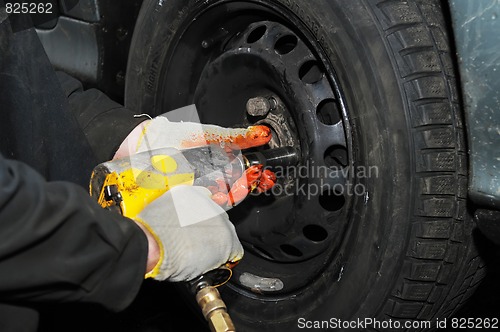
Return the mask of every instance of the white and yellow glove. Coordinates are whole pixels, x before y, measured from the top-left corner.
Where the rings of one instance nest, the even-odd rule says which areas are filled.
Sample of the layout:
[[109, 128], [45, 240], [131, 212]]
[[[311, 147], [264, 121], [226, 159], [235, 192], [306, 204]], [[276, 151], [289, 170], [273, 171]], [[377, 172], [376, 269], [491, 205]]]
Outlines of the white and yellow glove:
[[[227, 262], [236, 262], [243, 257], [243, 249], [234, 229], [225, 211], [211, 199], [212, 193], [204, 187], [176, 186], [149, 204], [135, 219], [145, 231], [150, 245], [150, 254], [153, 253], [154, 259], [148, 259], [148, 265], [154, 265], [159, 256], [159, 262], [145, 275], [158, 280], [183, 281], [190, 280], [208, 271], [219, 267]], [[247, 128], [224, 128], [219, 126], [200, 124], [195, 105], [191, 105], [143, 122], [134, 129], [121, 144], [113, 159], [125, 157], [140, 152], [170, 147], [184, 149], [219, 143], [236, 155], [237, 151], [267, 144], [271, 138], [270, 128], [263, 126], [254, 126]], [[183, 120], [189, 122], [172, 122], [167, 117], [173, 120]]]
[[159, 246], [159, 260], [155, 267], [146, 274], [146, 278], [151, 278], [176, 282], [191, 280], [226, 263], [239, 261], [243, 256], [244, 251], [233, 226], [224, 210], [212, 201], [210, 191], [204, 187], [188, 186], [176, 186], [149, 204], [134, 220], [139, 223], [151, 233]]
[[[214, 125], [201, 124], [196, 122], [172, 122], [164, 114], [143, 122], [134, 129], [121, 144], [114, 157], [114, 159], [125, 157], [140, 152], [159, 149], [167, 147], [172, 147], [178, 149], [185, 149], [212, 144], [218, 144], [223, 145], [231, 150], [242, 150], [267, 144], [271, 138], [271, 132], [268, 127], [261, 125], [253, 126], [246, 128], [226, 128]], [[191, 110], [191, 113], [196, 112], [195, 106], [191, 105], [185, 108]], [[172, 112], [178, 112], [178, 110]]]

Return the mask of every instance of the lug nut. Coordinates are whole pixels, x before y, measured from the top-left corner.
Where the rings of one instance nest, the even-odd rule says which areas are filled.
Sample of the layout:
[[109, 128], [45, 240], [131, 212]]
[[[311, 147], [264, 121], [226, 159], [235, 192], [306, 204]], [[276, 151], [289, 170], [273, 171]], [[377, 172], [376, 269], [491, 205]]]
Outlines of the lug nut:
[[255, 97], [248, 100], [246, 106], [247, 113], [252, 116], [266, 116], [269, 112], [277, 107], [277, 102], [275, 98], [271, 97], [264, 97], [258, 96], [260, 97]]

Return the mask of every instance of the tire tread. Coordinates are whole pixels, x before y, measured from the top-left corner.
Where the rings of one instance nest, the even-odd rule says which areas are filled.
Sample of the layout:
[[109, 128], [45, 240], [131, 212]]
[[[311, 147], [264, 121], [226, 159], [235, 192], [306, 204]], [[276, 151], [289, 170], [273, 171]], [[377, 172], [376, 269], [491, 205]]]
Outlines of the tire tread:
[[417, 0], [409, 1], [385, 0], [369, 4], [386, 38], [403, 90], [407, 97], [411, 125], [413, 129], [413, 141], [417, 195], [414, 202], [414, 216], [409, 236], [409, 243], [399, 279], [384, 307], [381, 316], [399, 319], [427, 319], [449, 316], [472, 294], [473, 287], [479, 283], [484, 273], [481, 261], [470, 244], [471, 219], [467, 214], [466, 204], [467, 186], [467, 162], [464, 133], [454, 69], [446, 28], [439, 1], [427, 1]]

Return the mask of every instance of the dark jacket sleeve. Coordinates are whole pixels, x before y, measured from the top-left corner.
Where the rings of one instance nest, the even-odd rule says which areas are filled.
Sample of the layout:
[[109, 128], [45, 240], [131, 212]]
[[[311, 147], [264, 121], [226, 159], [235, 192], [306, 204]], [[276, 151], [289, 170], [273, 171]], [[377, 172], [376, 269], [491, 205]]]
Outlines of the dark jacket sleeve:
[[6, 159], [0, 155], [0, 302], [10, 303], [71, 302], [76, 301], [102, 304], [109, 309], [119, 311], [129, 305], [136, 295], [142, 283], [146, 266], [147, 252], [147, 240], [144, 234], [133, 221], [103, 209], [80, 187], [66, 182], [47, 182], [35, 171], [22, 163]]
[[143, 117], [140, 118], [134, 117], [134, 112], [117, 103], [100, 91], [96, 89], [90, 89], [84, 90], [82, 83], [64, 72], [57, 72], [57, 76], [69, 104], [69, 109], [77, 120], [84, 133], [87, 140], [91, 147], [98, 162], [103, 162], [111, 159], [121, 143], [132, 130], [140, 123], [147, 119]]

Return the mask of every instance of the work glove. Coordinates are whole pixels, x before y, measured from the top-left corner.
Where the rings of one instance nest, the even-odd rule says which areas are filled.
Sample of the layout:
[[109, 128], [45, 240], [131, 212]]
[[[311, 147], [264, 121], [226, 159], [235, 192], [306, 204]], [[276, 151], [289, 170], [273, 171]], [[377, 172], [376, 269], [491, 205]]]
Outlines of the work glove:
[[[200, 124], [197, 110], [195, 105], [190, 105], [164, 114], [143, 122], [132, 131], [121, 144], [113, 159], [123, 158], [137, 153], [171, 147], [181, 150], [213, 144], [222, 146], [226, 151], [230, 159], [241, 154], [240, 150], [266, 145], [271, 140], [271, 132], [268, 127], [261, 125], [244, 128], [226, 128], [214, 125]], [[270, 171], [255, 167], [241, 175], [241, 179], [231, 184], [218, 181], [209, 187], [213, 194], [212, 198], [220, 205], [229, 208], [242, 201], [255, 184], [262, 193], [265, 184], [272, 186], [275, 181], [275, 176]], [[187, 122], [177, 122], [181, 119], [192, 120]], [[170, 119], [177, 120], [176, 122], [168, 120]], [[141, 115], [150, 117], [145, 114]]]
[[[203, 187], [177, 186], [150, 203], [135, 219], [151, 233], [160, 247], [160, 260], [146, 276], [157, 280], [184, 281], [190, 280], [208, 271], [219, 267], [227, 262], [236, 262], [242, 258], [243, 250], [233, 226], [224, 210], [211, 199], [213, 193]], [[178, 149], [187, 149], [212, 144], [219, 144], [235, 155], [241, 150], [268, 144], [272, 134], [267, 126], [255, 126], [247, 128], [224, 128], [219, 126], [200, 124], [195, 105], [190, 106], [144, 121], [133, 130], [122, 143], [116, 153], [114, 159], [125, 157], [140, 152], [170, 147]], [[179, 122], [180, 119], [189, 122]]]
[[208, 271], [215, 269], [228, 262], [238, 262], [243, 256], [243, 249], [237, 237], [234, 227], [225, 211], [210, 199], [211, 194], [209, 190], [203, 187], [191, 186], [176, 186], [152, 202], [134, 219], [145, 227], [154, 237], [160, 248], [160, 258], [153, 270], [146, 274], [146, 278], [151, 278], [176, 282], [181, 281], [188, 281], [197, 277]]
[[[241, 150], [247, 149], [267, 144], [271, 138], [271, 133], [269, 128], [265, 126], [253, 126], [246, 128], [226, 128], [214, 125], [208, 125], [195, 122], [174, 122], [169, 120], [167, 116], [173, 117], [170, 112], [145, 121], [144, 121], [133, 130], [121, 144], [114, 157], [115, 159], [127, 156], [140, 152], [168, 147], [172, 147], [178, 149], [184, 149], [198, 147], [211, 144], [216, 144], [221, 145], [237, 154]], [[173, 111], [174, 114], [195, 114], [187, 117], [196, 120], [197, 116], [195, 105], [191, 105], [184, 108]]]

